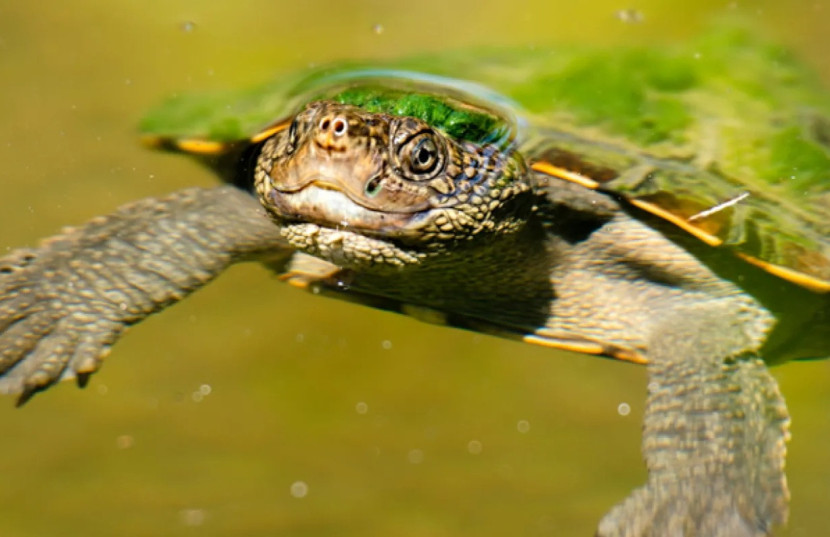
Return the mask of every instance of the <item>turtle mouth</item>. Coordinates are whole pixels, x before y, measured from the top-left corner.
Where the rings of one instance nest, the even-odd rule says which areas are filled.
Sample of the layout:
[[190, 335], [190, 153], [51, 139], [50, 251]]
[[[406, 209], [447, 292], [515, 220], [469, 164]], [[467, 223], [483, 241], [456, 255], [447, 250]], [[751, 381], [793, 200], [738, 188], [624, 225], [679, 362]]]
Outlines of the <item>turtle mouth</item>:
[[413, 210], [402, 212], [379, 210], [367, 207], [353, 198], [350, 192], [342, 190], [339, 186], [323, 177], [319, 177], [307, 182], [297, 189], [285, 190], [273, 187], [268, 194], [269, 208], [273, 214], [282, 220], [289, 222], [312, 223], [324, 227], [341, 230], [349, 230], [373, 236], [405, 238], [414, 237], [416, 224], [423, 219], [425, 210]]

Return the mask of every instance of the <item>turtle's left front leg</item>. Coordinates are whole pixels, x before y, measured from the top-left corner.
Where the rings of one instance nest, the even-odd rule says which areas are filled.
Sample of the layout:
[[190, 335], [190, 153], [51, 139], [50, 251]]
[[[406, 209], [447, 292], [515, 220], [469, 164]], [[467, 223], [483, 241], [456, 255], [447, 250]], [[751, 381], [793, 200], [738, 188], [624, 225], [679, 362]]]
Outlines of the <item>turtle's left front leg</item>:
[[[650, 348], [649, 389], [644, 428], [643, 450], [649, 473], [648, 482], [602, 518], [597, 535], [603, 537], [643, 536], [710, 537], [760, 537], [769, 535], [774, 527], [786, 522], [788, 511], [788, 494], [784, 469], [789, 420], [784, 400], [765, 364], [756, 354], [749, 353], [718, 360], [718, 352], [723, 351], [723, 332], [735, 327], [726, 321], [716, 332], [703, 331], [687, 318], [676, 318], [670, 336]], [[714, 314], [705, 324], [717, 324], [719, 318]]]

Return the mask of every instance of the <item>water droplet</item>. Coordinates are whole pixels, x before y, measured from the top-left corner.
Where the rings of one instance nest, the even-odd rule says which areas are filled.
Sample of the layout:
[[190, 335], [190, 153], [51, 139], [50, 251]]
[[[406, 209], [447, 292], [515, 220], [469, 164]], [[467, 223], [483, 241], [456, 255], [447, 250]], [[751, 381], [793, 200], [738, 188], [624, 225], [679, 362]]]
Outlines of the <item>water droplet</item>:
[[199, 391], [202, 395], [206, 396], [211, 394], [212, 392], [212, 387], [208, 384], [203, 384], [199, 386]]
[[188, 34], [196, 29], [196, 24], [192, 21], [185, 21], [180, 24], [180, 29]]
[[297, 333], [295, 337], [295, 341], [298, 343], [303, 343], [305, 338], [304, 334], [302, 333]]
[[392, 347], [392, 342], [389, 340], [383, 340], [381, 344], [382, 348], [385, 350], [390, 350]]
[[617, 410], [617, 411], [620, 416], [627, 416], [630, 414], [631, 410], [630, 405], [627, 403], [623, 402], [618, 405]]
[[368, 407], [367, 403], [360, 401], [362, 402], [358, 402], [355, 406], [355, 409], [358, 414], [365, 415], [368, 411]]
[[291, 496], [297, 498], [304, 498], [308, 493], [308, 485], [303, 481], [296, 481], [291, 484], [290, 491]]
[[380, 24], [378, 23], [373, 25], [372, 29], [375, 34], [379, 35], [383, 33], [384, 29], [384, 27]]
[[518, 432], [523, 433], [523, 434], [529, 432], [530, 428], [530, 423], [526, 420], [520, 420], [517, 424], [517, 428]]

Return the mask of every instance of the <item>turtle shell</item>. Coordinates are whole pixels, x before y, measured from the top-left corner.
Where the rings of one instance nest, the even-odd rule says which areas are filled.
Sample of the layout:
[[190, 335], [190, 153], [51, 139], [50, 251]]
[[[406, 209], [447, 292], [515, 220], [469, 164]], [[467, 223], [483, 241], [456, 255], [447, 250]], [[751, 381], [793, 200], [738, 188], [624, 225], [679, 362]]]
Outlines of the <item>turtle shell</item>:
[[329, 99], [392, 114], [417, 116], [450, 135], [486, 143], [517, 144], [535, 171], [622, 196], [635, 206], [680, 227], [711, 246], [731, 248], [744, 260], [816, 292], [830, 293], [830, 98], [815, 76], [785, 50], [737, 27], [721, 27], [690, 42], [659, 47], [480, 50], [413, 58], [367, 66], [362, 64], [336, 65], [286, 77], [252, 90], [174, 98], [148, 116], [141, 126], [150, 144], [198, 154], [214, 155], [259, 142], [288, 125], [291, 116], [308, 101]]

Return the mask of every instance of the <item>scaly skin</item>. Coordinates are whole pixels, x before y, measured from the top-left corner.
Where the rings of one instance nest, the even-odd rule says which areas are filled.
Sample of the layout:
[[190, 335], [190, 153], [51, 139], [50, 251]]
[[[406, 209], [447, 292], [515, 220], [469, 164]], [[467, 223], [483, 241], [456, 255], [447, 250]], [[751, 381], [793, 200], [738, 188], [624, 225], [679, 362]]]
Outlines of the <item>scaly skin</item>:
[[183, 298], [212, 279], [232, 263], [265, 255], [278, 258], [286, 245], [254, 199], [245, 192], [227, 186], [209, 190], [194, 188], [178, 192], [164, 198], [142, 200], [125, 206], [114, 213], [46, 240], [37, 248], [16, 251], [0, 260], [0, 393], [19, 393], [18, 405], [62, 378], [77, 377], [79, 384], [84, 386], [89, 375], [97, 370], [110, 347], [127, 327]]
[[598, 536], [765, 536], [787, 517], [787, 491], [783, 470], [788, 421], [785, 404], [761, 357], [762, 346], [776, 320], [767, 308], [731, 281], [722, 278], [666, 234], [634, 218], [611, 197], [529, 171], [513, 146], [480, 145], [451, 139], [417, 119], [367, 113], [351, 106], [323, 102], [309, 105], [292, 124], [263, 145], [254, 174], [255, 190], [271, 221], [251, 195], [231, 187], [185, 191], [160, 200], [144, 200], [50, 240], [35, 250], [14, 253], [0, 264], [0, 391], [21, 394], [21, 402], [59, 379], [76, 375], [84, 381], [125, 327], [184, 297], [235, 261], [268, 257], [272, 266], [310, 289], [443, 323], [541, 343], [648, 363], [650, 383], [643, 446], [649, 481], [601, 520]]
[[[288, 131], [276, 135], [261, 153], [256, 175], [257, 193], [288, 237], [297, 229], [304, 239], [292, 245], [349, 270], [349, 296], [383, 297], [392, 302], [445, 313], [444, 322], [479, 329], [494, 327], [554, 342], [598, 343], [604, 353], [620, 357], [639, 356], [649, 362], [650, 386], [643, 449], [650, 473], [648, 484], [604, 518], [597, 533], [604, 537], [654, 535], [757, 537], [765, 535], [787, 518], [787, 490], [783, 471], [788, 418], [784, 402], [758, 353], [774, 319], [766, 309], [731, 283], [720, 279], [692, 255], [670, 242], [665, 236], [628, 217], [611, 201], [585, 190], [562, 196], [564, 183], [528, 174], [522, 166], [505, 165], [515, 158], [510, 149], [489, 148], [496, 166], [472, 167], [481, 153], [433, 133], [444, 167], [421, 174], [403, 174], [408, 135], [398, 135], [401, 119], [328, 103], [310, 104]], [[414, 263], [401, 263], [381, 257], [350, 257], [350, 250], [366, 237], [422, 254]], [[500, 229], [497, 210], [525, 194], [531, 185], [540, 197], [536, 210], [546, 217], [541, 221], [525, 216]], [[391, 201], [387, 220], [372, 211], [374, 196], [396, 196], [408, 191], [406, 218], [400, 217]], [[580, 212], [590, 231], [583, 237], [570, 237], [562, 222]], [[471, 179], [484, 186], [474, 207], [457, 193]], [[445, 234], [435, 234], [433, 222], [450, 211]], [[429, 128], [412, 120], [406, 130], [420, 133]], [[488, 211], [482, 219], [462, 217], [485, 207]], [[378, 187], [367, 200], [363, 185]], [[501, 182], [491, 179], [494, 172], [506, 175]], [[328, 291], [338, 293], [337, 281], [331, 281]], [[441, 192], [424, 185], [441, 184]], [[489, 205], [495, 197], [505, 204]]]

